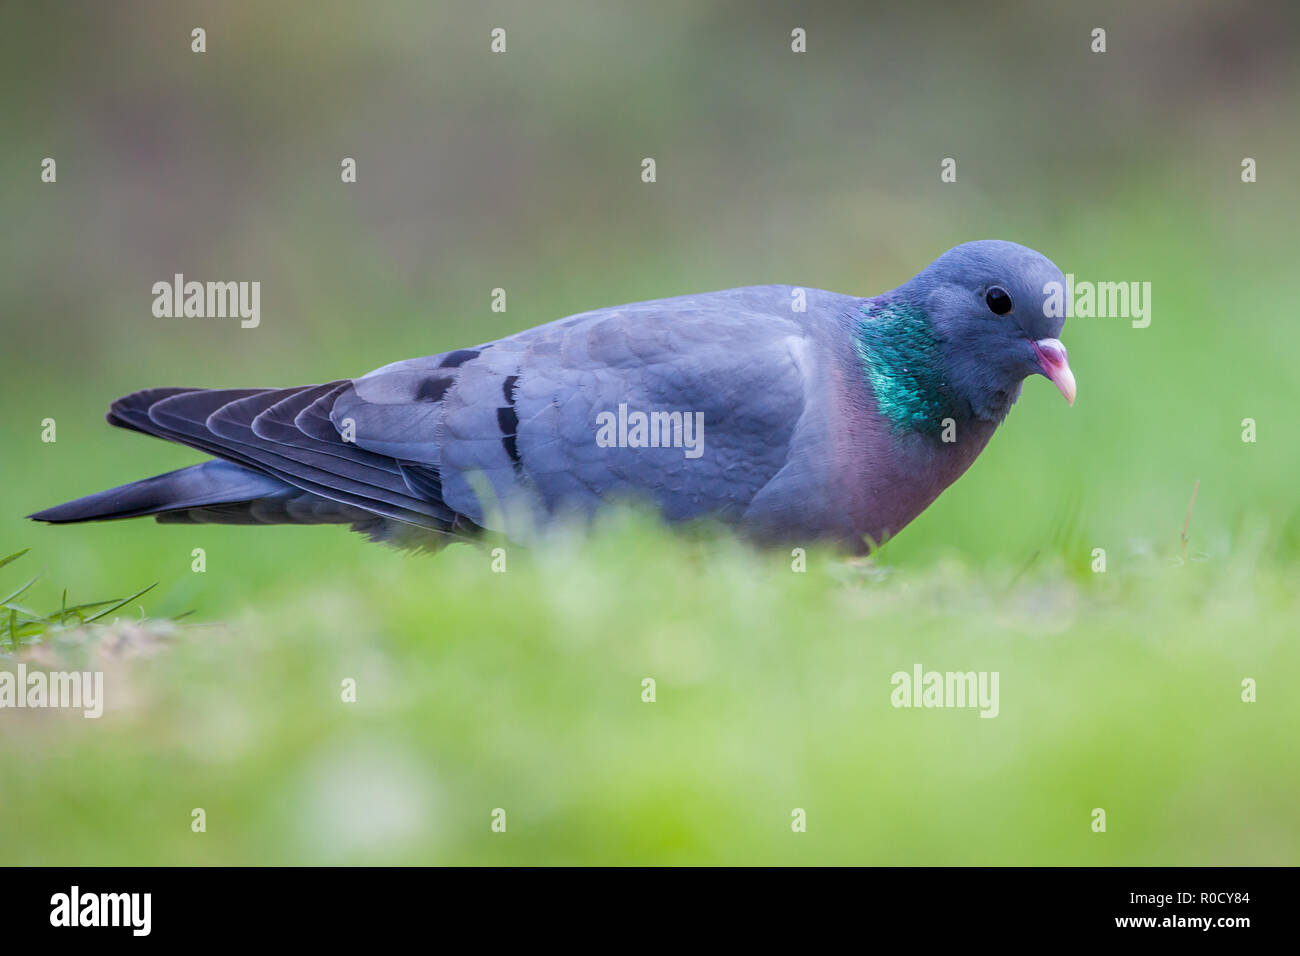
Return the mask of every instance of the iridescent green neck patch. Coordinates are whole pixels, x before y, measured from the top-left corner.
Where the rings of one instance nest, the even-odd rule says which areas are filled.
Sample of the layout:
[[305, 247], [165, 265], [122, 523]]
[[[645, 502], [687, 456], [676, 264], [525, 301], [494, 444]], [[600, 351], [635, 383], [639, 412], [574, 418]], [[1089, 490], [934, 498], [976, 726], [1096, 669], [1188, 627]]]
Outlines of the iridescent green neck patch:
[[856, 346], [867, 378], [876, 397], [878, 411], [897, 429], [909, 429], [937, 437], [943, 430], [943, 418], [956, 417], [956, 406], [941, 366], [940, 343], [925, 312], [909, 303], [898, 300], [863, 306]]

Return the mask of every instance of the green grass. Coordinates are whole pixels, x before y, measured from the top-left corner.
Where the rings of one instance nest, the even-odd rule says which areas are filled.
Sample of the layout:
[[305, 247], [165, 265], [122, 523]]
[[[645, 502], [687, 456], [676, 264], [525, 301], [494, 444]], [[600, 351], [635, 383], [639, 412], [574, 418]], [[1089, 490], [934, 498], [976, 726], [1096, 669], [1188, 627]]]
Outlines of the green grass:
[[[1163, 554], [1114, 562], [1105, 574], [1069, 569], [1057, 559], [978, 570], [950, 561], [925, 570], [890, 565], [887, 552], [865, 564], [814, 553], [799, 574], [786, 553], [756, 552], [726, 539], [687, 539], [633, 519], [613, 522], [589, 540], [563, 538], [534, 551], [509, 548], [505, 573], [493, 573], [491, 554], [463, 546], [434, 557], [349, 561], [304, 587], [215, 627], [190, 625], [138, 655], [130, 624], [77, 632], [106, 677], [106, 713], [98, 721], [55, 710], [13, 712], [0, 722], [0, 801], [21, 811], [0, 817], [0, 863], [797, 863], [1294, 864], [1300, 861], [1294, 728], [1299, 726], [1296, 567], [1275, 568], [1266, 547], [1179, 564], [1176, 534]], [[988, 720], [973, 710], [892, 708], [891, 675], [920, 663], [926, 670], [1000, 672], [1000, 715]], [[1241, 701], [1243, 679], [1258, 680], [1258, 702]], [[793, 809], [807, 811], [807, 833], [791, 832]], [[206, 810], [207, 832], [191, 832], [191, 811]], [[507, 832], [491, 832], [493, 809], [505, 808]], [[1091, 812], [1106, 809], [1107, 832], [1093, 833]], [[656, 702], [642, 702], [642, 679], [656, 680]], [[343, 680], [356, 680], [356, 703], [342, 701]]]
[[[3, 627], [3, 636], [8, 642], [8, 651], [12, 654], [20, 653], [25, 646], [52, 639], [70, 628], [75, 630], [105, 618], [139, 598], [154, 588], [156, 584], [145, 587], [125, 598], [104, 600], [67, 605], [68, 592], [64, 589], [59, 611], [41, 614], [17, 602], [40, 578], [39, 573], [0, 600], [0, 623]], [[0, 570], [24, 555], [31, 549], [23, 549], [0, 559]]]

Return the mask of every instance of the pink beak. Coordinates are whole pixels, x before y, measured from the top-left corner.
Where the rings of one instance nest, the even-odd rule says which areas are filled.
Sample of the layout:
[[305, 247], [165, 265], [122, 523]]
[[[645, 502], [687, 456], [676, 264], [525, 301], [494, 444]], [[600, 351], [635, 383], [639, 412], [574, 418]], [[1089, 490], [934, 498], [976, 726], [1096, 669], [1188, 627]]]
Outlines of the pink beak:
[[1056, 385], [1069, 404], [1073, 405], [1077, 392], [1075, 377], [1069, 366], [1066, 348], [1058, 339], [1046, 338], [1032, 343], [1043, 374]]

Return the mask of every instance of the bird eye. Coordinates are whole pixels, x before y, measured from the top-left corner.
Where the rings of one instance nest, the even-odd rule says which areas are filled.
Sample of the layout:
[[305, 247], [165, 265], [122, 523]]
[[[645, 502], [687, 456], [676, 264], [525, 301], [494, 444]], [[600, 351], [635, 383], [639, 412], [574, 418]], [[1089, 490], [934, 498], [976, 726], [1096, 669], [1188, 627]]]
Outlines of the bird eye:
[[988, 307], [994, 314], [1004, 315], [1010, 312], [1013, 306], [1011, 298], [1004, 288], [997, 286], [993, 286], [988, 289], [985, 300]]

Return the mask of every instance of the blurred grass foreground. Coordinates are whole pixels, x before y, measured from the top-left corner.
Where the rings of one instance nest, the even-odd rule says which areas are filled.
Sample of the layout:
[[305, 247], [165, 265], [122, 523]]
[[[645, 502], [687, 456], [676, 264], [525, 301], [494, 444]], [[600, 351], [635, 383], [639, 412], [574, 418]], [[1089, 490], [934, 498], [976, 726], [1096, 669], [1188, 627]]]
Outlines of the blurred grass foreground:
[[[952, 560], [922, 571], [816, 554], [758, 553], [728, 539], [684, 539], [633, 518], [612, 522], [587, 542], [562, 538], [534, 551], [455, 547], [436, 557], [356, 560], [301, 591], [215, 626], [117, 622], [25, 649], [0, 666], [81, 666], [105, 672], [105, 711], [97, 721], [70, 710], [12, 710], [0, 724], [0, 864], [483, 863], [1295, 864], [1300, 858], [1296, 747], [1295, 571], [1240, 554], [1227, 564], [1153, 557], [1102, 573], [1046, 567], [974, 569]], [[973, 708], [894, 707], [895, 673], [924, 670], [998, 673], [999, 702], [992, 720]], [[1258, 699], [1247, 703], [1242, 682], [1258, 679]]]

